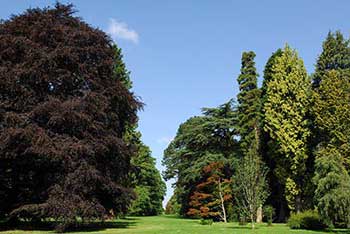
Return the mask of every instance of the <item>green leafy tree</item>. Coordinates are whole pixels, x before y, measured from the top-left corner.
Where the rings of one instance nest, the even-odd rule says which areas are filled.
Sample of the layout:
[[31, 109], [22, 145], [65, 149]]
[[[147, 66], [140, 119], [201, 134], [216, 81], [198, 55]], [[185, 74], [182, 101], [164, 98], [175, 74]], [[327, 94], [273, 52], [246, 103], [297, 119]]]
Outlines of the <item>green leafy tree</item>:
[[330, 145], [317, 152], [318, 156], [315, 162], [316, 171], [314, 179], [314, 182], [317, 187], [315, 191], [315, 198], [318, 211], [325, 223], [332, 227], [334, 226], [335, 222], [342, 222], [346, 223], [347, 227], [350, 228], [350, 187], [350, 177], [345, 168], [342, 162], [342, 156], [337, 149]]
[[135, 190], [137, 199], [133, 202], [128, 214], [137, 215], [158, 215], [163, 212], [162, 203], [164, 196], [165, 196], [166, 186], [164, 182], [161, 177], [160, 173], [155, 166], [155, 159], [151, 156], [151, 152], [149, 148], [141, 143], [139, 143], [139, 149], [137, 150], [138, 154], [132, 159], [132, 165], [134, 165], [134, 182], [136, 186]]
[[255, 227], [255, 222], [258, 208], [264, 205], [266, 199], [268, 195], [268, 184], [266, 179], [267, 169], [262, 162], [260, 157], [257, 153], [256, 145], [251, 147], [247, 154], [240, 160], [236, 170], [233, 177], [233, 194], [240, 213], [241, 218], [248, 218], [251, 222], [251, 226], [253, 230]]
[[177, 201], [176, 195], [176, 191], [174, 191], [174, 193], [169, 200], [166, 205], [165, 214], [179, 215], [180, 213], [180, 205]]
[[[130, 175], [128, 184], [135, 186], [136, 199], [133, 201], [128, 213], [132, 215], [146, 216], [151, 215], [160, 215], [163, 211], [162, 202], [165, 195], [166, 186], [161, 177], [160, 173], [157, 169], [155, 159], [151, 156], [151, 152], [148, 146], [144, 145], [141, 140], [141, 134], [137, 129], [138, 125], [134, 123], [127, 126], [125, 135], [124, 136], [124, 140], [130, 144], [135, 146], [135, 153], [131, 160], [131, 165], [133, 166], [133, 170]], [[117, 74], [125, 88], [127, 88], [131, 93], [132, 86], [132, 82], [130, 78], [130, 73], [127, 69], [125, 64], [122, 60], [122, 51], [117, 45], [113, 45], [115, 62], [114, 71]]]
[[303, 203], [303, 193], [302, 189], [305, 183], [306, 164], [308, 157], [307, 146], [310, 133], [307, 115], [310, 103], [310, 80], [306, 72], [303, 62], [298, 56], [296, 52], [287, 45], [284, 49], [282, 55], [277, 57], [272, 69], [271, 78], [266, 83], [266, 99], [264, 103], [264, 128], [268, 133], [278, 144], [278, 151], [281, 153], [279, 158], [274, 159], [276, 164], [275, 173], [281, 184], [285, 184], [285, 194], [288, 205], [291, 210], [300, 211]]
[[203, 116], [192, 117], [184, 123], [180, 125], [176, 137], [169, 145], [164, 154], [163, 163], [166, 167], [164, 174], [165, 179], [177, 178], [175, 185], [177, 193], [177, 200], [181, 207], [180, 214], [185, 216], [190, 207], [189, 203], [190, 197], [193, 193], [198, 183], [202, 178], [202, 172], [203, 168], [213, 162], [222, 162], [225, 167], [225, 178], [229, 179], [232, 175], [230, 168], [231, 159], [235, 157], [234, 153], [238, 149], [238, 144], [234, 137], [237, 133], [234, 124], [236, 120], [236, 113], [232, 106], [231, 101], [216, 108], [203, 108]]
[[283, 52], [282, 49], [278, 49], [271, 55], [266, 64], [264, 70], [264, 78], [261, 89], [261, 102], [260, 111], [262, 116], [261, 125], [261, 138], [260, 149], [262, 156], [263, 160], [269, 169], [267, 176], [269, 184], [270, 192], [271, 192], [266, 202], [274, 207], [276, 211], [277, 221], [284, 222], [288, 213], [288, 207], [284, 191], [285, 186], [283, 180], [278, 179], [281, 177], [280, 170], [276, 169], [277, 163], [276, 163], [279, 159], [283, 158], [283, 154], [278, 150], [278, 143], [275, 139], [271, 137], [269, 133], [264, 126], [266, 121], [264, 120], [265, 116], [264, 105], [268, 97], [267, 89], [267, 85], [272, 78], [273, 72], [273, 68], [276, 62], [277, 58], [282, 56]]

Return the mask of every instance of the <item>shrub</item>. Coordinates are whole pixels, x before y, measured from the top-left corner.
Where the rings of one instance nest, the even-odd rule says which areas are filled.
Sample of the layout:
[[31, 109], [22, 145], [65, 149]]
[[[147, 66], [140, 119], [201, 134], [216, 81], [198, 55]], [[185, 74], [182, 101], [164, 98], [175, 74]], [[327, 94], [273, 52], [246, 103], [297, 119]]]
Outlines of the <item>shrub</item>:
[[272, 206], [268, 205], [264, 207], [263, 211], [264, 215], [266, 218], [266, 220], [268, 224], [268, 226], [271, 226], [273, 221], [273, 217], [275, 216], [275, 210]]
[[201, 225], [212, 225], [213, 224], [213, 220], [211, 219], [201, 219], [200, 222]]
[[320, 230], [325, 228], [326, 227], [324, 224], [316, 211], [308, 210], [303, 212], [297, 213], [292, 213], [288, 221], [288, 226], [292, 229], [301, 229], [316, 230]]

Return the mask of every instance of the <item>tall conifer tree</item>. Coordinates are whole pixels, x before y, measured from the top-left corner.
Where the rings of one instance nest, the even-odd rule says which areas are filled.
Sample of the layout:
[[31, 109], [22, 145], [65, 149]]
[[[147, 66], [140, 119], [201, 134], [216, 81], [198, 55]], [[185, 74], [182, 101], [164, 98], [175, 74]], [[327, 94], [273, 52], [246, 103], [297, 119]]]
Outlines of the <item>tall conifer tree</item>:
[[[238, 108], [238, 122], [241, 146], [243, 151], [246, 152], [248, 151], [250, 146], [255, 139], [257, 133], [259, 137], [259, 111], [260, 95], [260, 91], [257, 86], [257, 79], [258, 75], [255, 66], [254, 58], [256, 56], [254, 52], [250, 51], [251, 52], [243, 52], [242, 56], [241, 69], [241, 73], [237, 79], [239, 86], [240, 92], [237, 97], [239, 105]], [[256, 142], [257, 148], [259, 142]]]
[[304, 179], [306, 168], [306, 163], [308, 156], [307, 147], [307, 143], [310, 132], [308, 127], [307, 112], [310, 102], [310, 85], [311, 83], [307, 74], [302, 60], [298, 57], [297, 52], [293, 50], [287, 45], [284, 49], [282, 55], [276, 58], [275, 64], [272, 68], [271, 78], [266, 83], [266, 100], [264, 103], [264, 128], [269, 134], [278, 144], [278, 150], [281, 155], [275, 159], [276, 167], [274, 172], [281, 182], [285, 187], [285, 194], [290, 210], [301, 211], [303, 201], [302, 194], [302, 189], [305, 183]]
[[350, 190], [349, 180], [349, 170], [346, 171], [350, 164], [350, 121], [350, 82], [350, 55], [349, 40], [348, 42], [339, 31], [334, 34], [330, 32], [323, 44], [323, 50], [317, 61], [315, 72], [313, 76], [313, 98], [314, 104], [312, 110], [314, 124], [313, 135], [313, 145], [316, 164], [314, 182], [316, 187], [315, 196], [315, 201], [319, 212], [321, 216], [327, 224], [332, 225], [337, 221], [344, 222], [350, 227], [350, 213], [348, 209], [350, 202], [348, 194]]

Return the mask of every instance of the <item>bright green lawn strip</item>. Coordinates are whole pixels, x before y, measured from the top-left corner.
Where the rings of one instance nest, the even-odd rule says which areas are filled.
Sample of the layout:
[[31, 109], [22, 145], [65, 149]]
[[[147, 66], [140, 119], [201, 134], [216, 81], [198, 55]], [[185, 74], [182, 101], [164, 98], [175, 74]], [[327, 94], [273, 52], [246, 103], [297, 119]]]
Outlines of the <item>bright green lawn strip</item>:
[[[97, 231], [95, 230], [87, 232], [71, 232], [71, 234], [83, 233], [114, 234], [248, 234], [252, 233], [261, 234], [323, 234], [327, 233], [350, 234], [350, 230], [338, 230], [331, 232], [310, 231], [304, 230], [292, 230], [284, 224], [275, 224], [271, 227], [269, 227], [265, 224], [258, 225], [255, 230], [251, 230], [249, 226], [240, 226], [236, 223], [230, 223], [226, 224], [222, 223], [214, 223], [212, 226], [200, 225], [198, 220], [183, 219], [170, 216], [159, 216], [157, 217], [133, 217], [126, 219], [118, 220], [116, 225], [121, 228], [106, 228], [106, 229]], [[53, 233], [55, 232], [39, 231], [26, 231], [17, 230], [15, 231], [10, 231], [0, 232], [2, 234], [34, 234]]]

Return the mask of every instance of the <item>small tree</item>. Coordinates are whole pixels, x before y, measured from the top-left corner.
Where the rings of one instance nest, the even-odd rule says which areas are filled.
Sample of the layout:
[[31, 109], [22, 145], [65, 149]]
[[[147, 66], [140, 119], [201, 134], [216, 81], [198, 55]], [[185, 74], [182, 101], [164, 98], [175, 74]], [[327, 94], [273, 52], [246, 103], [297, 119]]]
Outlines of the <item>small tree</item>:
[[187, 213], [187, 215], [196, 217], [200, 216], [201, 218], [208, 219], [208, 218], [217, 220], [219, 219], [226, 223], [227, 221], [227, 216], [226, 207], [227, 203], [231, 198], [230, 180], [224, 178], [223, 170], [225, 166], [221, 163], [217, 162], [213, 162], [203, 168], [203, 174], [204, 180], [196, 186], [196, 189], [191, 197], [189, 203], [191, 207]]
[[338, 151], [338, 149], [329, 145], [318, 151], [318, 157], [315, 162], [315, 173], [314, 182], [316, 186], [315, 197], [317, 207], [320, 215], [324, 222], [329, 226], [333, 226], [336, 221], [346, 223], [348, 228], [350, 228], [350, 177], [342, 163], [342, 159], [341, 155]]
[[251, 221], [252, 230], [255, 228], [255, 221], [258, 208], [263, 205], [268, 195], [267, 191], [268, 187], [266, 178], [267, 170], [257, 153], [256, 147], [253, 146], [241, 160], [233, 179], [233, 195], [235, 198], [240, 214], [244, 216], [243, 218], [249, 218]]

